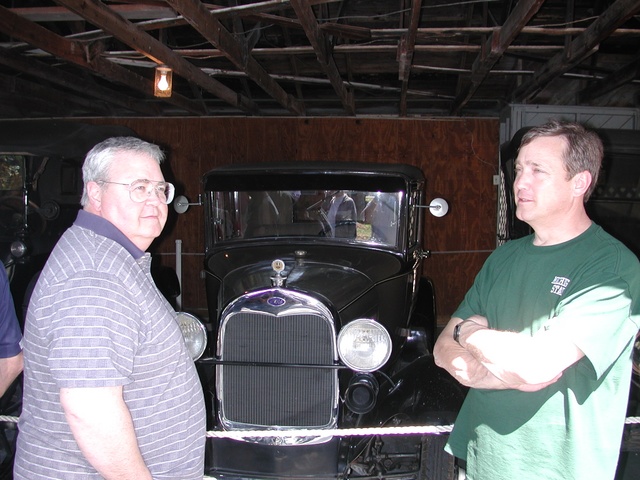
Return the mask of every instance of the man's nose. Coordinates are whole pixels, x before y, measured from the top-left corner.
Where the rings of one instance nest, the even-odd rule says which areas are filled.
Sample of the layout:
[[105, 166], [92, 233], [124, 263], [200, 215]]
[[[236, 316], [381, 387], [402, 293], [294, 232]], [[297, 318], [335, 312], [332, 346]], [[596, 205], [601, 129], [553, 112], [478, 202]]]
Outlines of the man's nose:
[[157, 188], [151, 188], [151, 190], [147, 192], [147, 198], [144, 203], [150, 203], [148, 202], [155, 203], [164, 203], [164, 202], [160, 200], [160, 194]]
[[527, 187], [528, 181], [525, 173], [521, 172], [517, 172], [515, 177], [513, 186], [514, 186], [515, 191], [516, 190]]

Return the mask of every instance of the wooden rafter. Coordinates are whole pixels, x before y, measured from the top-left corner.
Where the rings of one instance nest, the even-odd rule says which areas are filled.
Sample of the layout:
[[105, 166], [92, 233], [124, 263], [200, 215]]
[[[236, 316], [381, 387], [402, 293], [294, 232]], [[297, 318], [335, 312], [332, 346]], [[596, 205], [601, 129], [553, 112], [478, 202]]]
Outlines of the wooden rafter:
[[399, 49], [399, 77], [401, 84], [400, 115], [404, 117], [407, 115], [407, 95], [408, 85], [415, 47], [421, 12], [422, 0], [413, 0], [411, 8], [411, 14], [407, 34], [401, 38]]
[[[107, 104], [114, 104], [136, 113], [146, 115], [158, 115], [161, 111], [155, 106], [122, 94], [114, 90], [95, 85], [89, 85], [77, 81], [77, 77], [73, 74], [56, 69], [34, 59], [19, 55], [4, 48], [0, 48], [0, 64], [4, 65], [37, 78], [45, 82], [73, 91], [88, 95]], [[46, 96], [51, 97], [51, 91]]]
[[562, 53], [558, 53], [537, 71], [535, 75], [517, 89], [512, 96], [513, 102], [520, 102], [532, 100], [540, 92], [554, 79], [573, 68], [596, 51], [600, 43], [616, 29], [640, 10], [640, 0], [617, 0], [580, 35], [574, 39]]
[[117, 14], [102, 3], [96, 0], [56, 0], [61, 4], [81, 15], [93, 24], [98, 26], [142, 54], [160, 64], [167, 64], [175, 73], [192, 82], [236, 108], [250, 114], [260, 113], [256, 104], [248, 99], [238, 94], [219, 82], [213, 79], [182, 57], [176, 54], [168, 47], [133, 24]]
[[[84, 44], [67, 39], [23, 18], [0, 6], [0, 30], [11, 36], [50, 53], [55, 56], [92, 72], [112, 82], [123, 84], [133, 89], [146, 93], [153, 92], [153, 82], [98, 56], [87, 59]], [[168, 99], [171, 103], [187, 111], [195, 112], [195, 107], [185, 97], [175, 96]]]
[[452, 113], [457, 114], [464, 107], [499, 59], [500, 59], [506, 50], [523, 28], [536, 13], [545, 0], [521, 0], [516, 5], [513, 11], [504, 24], [499, 30], [493, 32], [485, 44], [481, 52], [473, 63], [472, 70], [467, 87], [457, 96], [452, 107]]
[[286, 93], [251, 55], [245, 45], [241, 44], [199, 0], [165, 0], [177, 11], [208, 41], [215, 46], [240, 70], [244, 72], [259, 86], [285, 108], [296, 115], [304, 115], [304, 106], [294, 98]]
[[3, 96], [20, 98], [22, 104], [28, 108], [36, 111], [40, 111], [49, 115], [63, 117], [68, 116], [70, 112], [79, 110], [85, 112], [89, 115], [107, 115], [110, 113], [109, 104], [92, 102], [83, 97], [65, 93], [60, 93], [57, 95], [51, 95], [50, 89], [43, 85], [17, 77], [9, 77], [5, 75], [0, 75], [0, 90]]
[[618, 88], [628, 83], [640, 78], [640, 53], [634, 60], [628, 63], [618, 70], [597, 81], [593, 84], [578, 93], [578, 101], [586, 103], [593, 99], [601, 96], [613, 91]]
[[346, 86], [342, 79], [332, 54], [329, 50], [325, 35], [319, 27], [317, 19], [310, 5], [306, 2], [302, 0], [291, 0], [292, 5], [314, 50], [321, 67], [339, 98], [345, 110], [348, 115], [355, 115], [355, 107], [353, 93]]
[[[0, 115], [23, 111], [22, 102], [30, 101], [35, 115], [46, 116], [57, 109], [56, 102], [35, 98], [45, 91], [32, 84], [48, 88], [52, 96], [68, 96], [69, 115], [177, 115], [356, 115], [376, 115], [496, 115], [509, 103], [592, 104], [637, 108], [640, 81], [637, 77], [638, 0], [605, 1], [606, 11], [586, 0], [569, 0], [563, 3], [535, 0], [512, 2], [482, 1], [467, 3], [462, 16], [459, 4], [416, 0], [366, 0], [170, 0], [166, 1], [110, 0], [58, 0], [37, 0], [0, 11], [0, 75], [15, 94], [2, 96]], [[174, 94], [166, 100], [152, 97], [152, 69], [160, 62], [174, 69]], [[25, 98], [10, 79], [23, 79], [33, 98]]]

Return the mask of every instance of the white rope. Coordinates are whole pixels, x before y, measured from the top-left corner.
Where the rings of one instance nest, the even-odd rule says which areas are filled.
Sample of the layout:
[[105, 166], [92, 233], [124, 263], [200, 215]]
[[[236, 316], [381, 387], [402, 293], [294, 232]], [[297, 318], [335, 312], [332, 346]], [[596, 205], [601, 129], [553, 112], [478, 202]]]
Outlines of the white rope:
[[[451, 432], [453, 425], [446, 425], [442, 426], [414, 426], [392, 427], [377, 427], [342, 429], [325, 429], [291, 430], [286, 431], [280, 430], [265, 430], [258, 431], [254, 430], [244, 431], [239, 430], [229, 431], [207, 431], [207, 437], [222, 438], [269, 437], [294, 437], [317, 436], [360, 436], [383, 435], [437, 435]], [[20, 417], [0, 415], [0, 422], [4, 422], [17, 423]], [[627, 417], [624, 424], [640, 424], [640, 417]]]
[[[320, 430], [270, 431], [207, 431], [207, 437], [238, 439], [246, 437], [289, 437], [312, 436], [359, 436], [382, 435], [393, 435], [438, 434], [449, 433], [452, 429], [454, 425], [448, 425], [444, 426], [416, 426], [394, 427], [378, 427], [346, 429]], [[0, 416], [0, 422], [17, 422], [19, 417], [7, 416]], [[640, 417], [627, 417], [624, 424], [640, 424]], [[203, 476], [203, 480], [215, 480], [216, 477]]]
[[392, 427], [379, 427], [339, 429], [279, 430], [241, 431], [237, 430], [233, 431], [211, 431], [207, 432], [207, 437], [224, 438], [231, 438], [235, 439], [247, 437], [280, 437], [284, 438], [295, 437], [337, 436], [345, 437], [350, 436], [394, 435], [435, 435], [452, 432], [452, 425], [445, 426], [414, 426]]
[[[378, 427], [346, 429], [322, 430], [271, 431], [207, 431], [207, 437], [239, 439], [246, 437], [289, 437], [312, 436], [358, 436], [381, 435], [392, 435], [439, 434], [448, 433], [452, 430], [453, 425], [446, 426]], [[10, 422], [17, 423], [19, 417], [0, 415], [0, 422]], [[640, 424], [640, 417], [627, 417], [624, 424]], [[204, 476], [202, 480], [215, 480], [215, 477]]]
[[[285, 438], [294, 437], [337, 436], [345, 437], [350, 436], [363, 436], [408, 435], [438, 435], [451, 432], [453, 425], [445, 425], [441, 426], [414, 426], [392, 427], [378, 427], [343, 429], [285, 430], [273, 430], [257, 431], [253, 430], [243, 431], [238, 430], [230, 431], [207, 431], [207, 437], [236, 439], [250, 437], [276, 437]], [[640, 424], [640, 417], [627, 417], [624, 424]]]

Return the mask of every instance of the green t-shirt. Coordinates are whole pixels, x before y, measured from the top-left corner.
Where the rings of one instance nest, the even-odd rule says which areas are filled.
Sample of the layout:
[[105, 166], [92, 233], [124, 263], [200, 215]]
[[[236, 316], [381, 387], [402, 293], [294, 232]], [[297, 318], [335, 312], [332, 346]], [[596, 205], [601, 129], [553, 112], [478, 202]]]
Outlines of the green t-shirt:
[[467, 461], [467, 478], [471, 480], [569, 480], [601, 480], [614, 479], [628, 399], [633, 341], [640, 326], [640, 266], [635, 255], [594, 223], [589, 229], [576, 238], [558, 245], [539, 247], [533, 245], [533, 236], [509, 242], [495, 250], [484, 265], [454, 316], [464, 319], [475, 313], [486, 316], [492, 329], [512, 331], [531, 336], [541, 329], [555, 329], [579, 347], [586, 356], [567, 369], [556, 383], [537, 392], [527, 393], [514, 390], [489, 390], [471, 389], [457, 418], [447, 446], [449, 452]]

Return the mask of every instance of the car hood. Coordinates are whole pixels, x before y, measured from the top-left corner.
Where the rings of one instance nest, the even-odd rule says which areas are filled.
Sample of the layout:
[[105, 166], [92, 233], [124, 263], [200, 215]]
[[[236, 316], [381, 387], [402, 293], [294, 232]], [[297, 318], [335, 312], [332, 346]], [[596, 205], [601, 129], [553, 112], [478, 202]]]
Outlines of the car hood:
[[240, 262], [241, 266], [234, 267], [236, 256], [227, 251], [224, 256], [227, 262], [220, 263], [220, 256], [217, 264], [224, 267], [213, 273], [221, 280], [223, 305], [249, 291], [273, 287], [276, 274], [271, 263], [277, 259], [284, 261], [285, 267], [281, 275], [284, 287], [312, 293], [330, 302], [336, 310], [341, 310], [371, 290], [376, 284], [402, 274], [402, 262], [395, 256], [388, 254], [361, 255], [357, 253], [346, 259], [327, 250], [326, 254], [317, 252], [312, 253], [308, 258], [301, 258], [294, 255], [280, 255], [267, 258], [245, 258]]
[[[345, 266], [321, 264], [306, 262], [301, 265], [296, 265], [284, 271], [282, 278], [285, 287], [303, 291], [313, 292], [320, 295], [330, 302], [339, 310], [359, 296], [363, 294], [374, 285], [374, 281], [361, 271]], [[245, 292], [273, 286], [272, 278], [276, 275], [271, 266], [271, 262], [264, 262], [263, 264], [246, 266], [230, 272], [225, 278], [223, 295], [225, 299], [225, 303], [241, 295]]]

